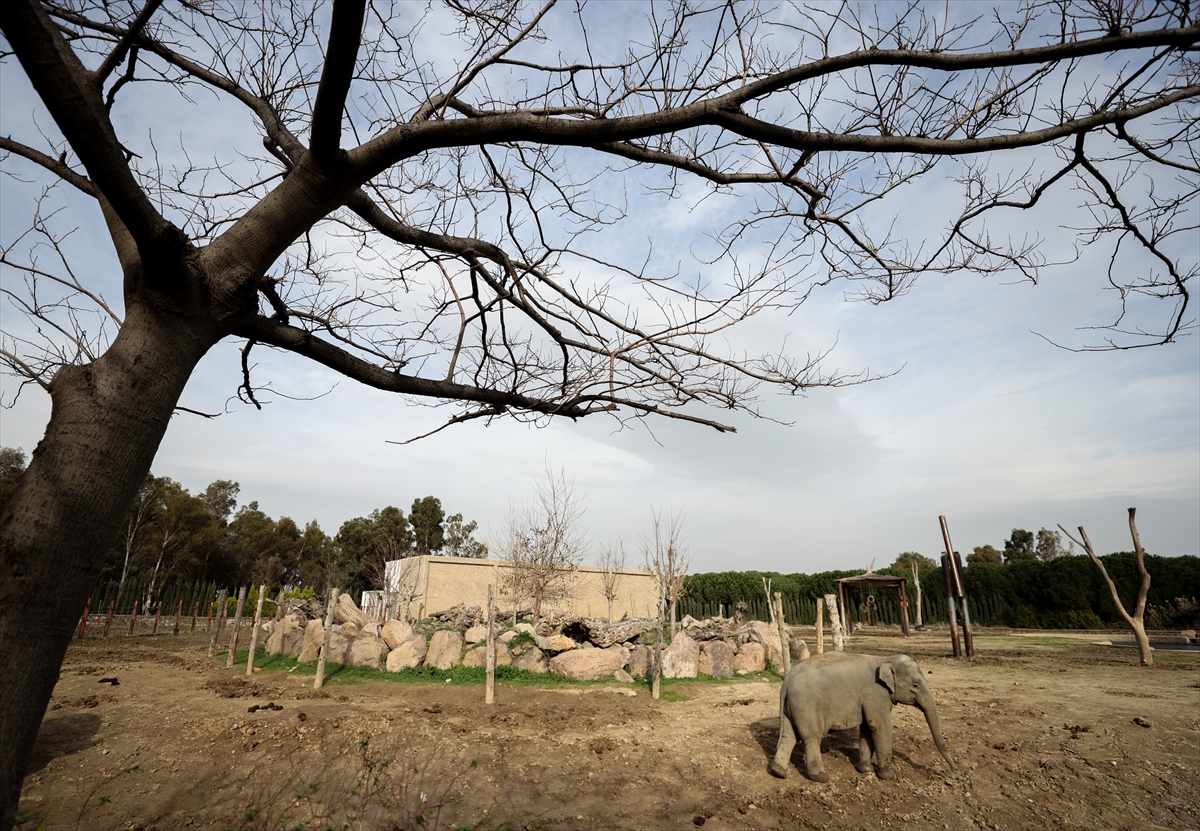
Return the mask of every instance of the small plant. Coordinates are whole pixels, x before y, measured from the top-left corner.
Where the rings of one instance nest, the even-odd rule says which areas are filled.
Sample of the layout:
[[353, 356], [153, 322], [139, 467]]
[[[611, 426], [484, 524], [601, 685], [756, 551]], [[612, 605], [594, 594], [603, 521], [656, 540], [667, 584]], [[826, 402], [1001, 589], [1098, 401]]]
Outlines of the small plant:
[[509, 649], [514, 649], [524, 645], [532, 645], [536, 642], [532, 633], [523, 630], [516, 633], [515, 635], [508, 643]]

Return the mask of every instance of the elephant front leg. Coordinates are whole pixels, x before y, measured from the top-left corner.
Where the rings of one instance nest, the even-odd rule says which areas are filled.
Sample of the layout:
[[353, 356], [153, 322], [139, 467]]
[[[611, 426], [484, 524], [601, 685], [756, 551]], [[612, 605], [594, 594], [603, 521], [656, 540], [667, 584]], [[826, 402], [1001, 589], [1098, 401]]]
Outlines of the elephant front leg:
[[856, 765], [856, 770], [860, 773], [865, 774], [870, 773], [874, 770], [872, 760], [874, 745], [873, 738], [870, 729], [865, 722], [859, 727], [859, 753]]
[[[879, 718], [870, 726], [870, 733], [874, 747], [878, 767], [877, 774], [880, 779], [889, 780], [896, 778], [896, 772], [892, 765], [892, 726], [889, 714]], [[869, 754], [866, 758], [866, 767], [870, 768], [870, 757]], [[865, 723], [862, 727], [868, 727]]]

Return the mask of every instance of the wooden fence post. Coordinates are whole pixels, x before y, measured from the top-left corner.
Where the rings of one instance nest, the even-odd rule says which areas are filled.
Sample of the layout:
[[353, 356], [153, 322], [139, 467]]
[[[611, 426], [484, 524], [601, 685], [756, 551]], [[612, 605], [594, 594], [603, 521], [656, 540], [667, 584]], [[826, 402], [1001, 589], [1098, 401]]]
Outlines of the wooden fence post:
[[824, 599], [829, 612], [831, 626], [832, 644], [834, 652], [842, 652], [844, 647], [843, 632], [842, 625], [838, 609], [837, 597], [833, 594], [827, 594]]
[[265, 584], [260, 586], [256, 609], [252, 626], [252, 634], [246, 672], [248, 676], [252, 675], [259, 628], [265, 595]]
[[83, 638], [86, 629], [86, 625], [90, 607], [90, 596], [86, 603], [81, 619], [77, 638]]
[[136, 620], [138, 608], [138, 601], [135, 600], [131, 616], [128, 634], [127, 637], [132, 637]]
[[495, 584], [488, 584], [488, 620], [486, 666], [486, 679], [485, 704], [494, 704], [495, 684], [495, 628], [494, 624], [495, 614]]
[[208, 657], [214, 657], [216, 646], [221, 628], [221, 621], [227, 595], [227, 589], [221, 589], [216, 602], [217, 626], [213, 630], [211, 625], [213, 613], [210, 609], [209, 622], [210, 628], [212, 631], [208, 653]]
[[156, 607], [156, 613], [152, 631], [152, 635], [156, 635], [157, 633], [161, 616], [162, 606], [162, 601], [159, 600]]
[[779, 591], [774, 593], [774, 603], [777, 608], [775, 616], [781, 645], [783, 665], [781, 668], [782, 672], [785, 676], [791, 667], [790, 648], [789, 638], [785, 623], [782, 595]]
[[818, 654], [824, 654], [824, 599], [819, 597], [816, 600], [816, 619], [815, 623], [816, 633], [816, 650]]
[[110, 601], [110, 605], [108, 611], [103, 633], [103, 638], [107, 639], [109, 635], [109, 631], [112, 621], [114, 613], [116, 600], [115, 599]]
[[334, 610], [340, 590], [334, 587], [331, 591], [325, 622], [324, 639], [318, 661], [316, 676], [313, 689], [321, 689], [323, 684], [328, 651], [331, 639]]
[[227, 668], [231, 668], [234, 663], [236, 650], [240, 632], [240, 623], [242, 618], [246, 598], [248, 590], [248, 586], [243, 586], [239, 591], [238, 599], [232, 631], [227, 660]]
[[180, 625], [182, 616], [183, 602], [182, 597], [178, 603], [176, 619], [173, 630], [173, 635], [178, 635], [180, 631]]
[[196, 601], [195, 603], [193, 615], [190, 632], [193, 634], [195, 633], [198, 616], [199, 602], [200, 601]]

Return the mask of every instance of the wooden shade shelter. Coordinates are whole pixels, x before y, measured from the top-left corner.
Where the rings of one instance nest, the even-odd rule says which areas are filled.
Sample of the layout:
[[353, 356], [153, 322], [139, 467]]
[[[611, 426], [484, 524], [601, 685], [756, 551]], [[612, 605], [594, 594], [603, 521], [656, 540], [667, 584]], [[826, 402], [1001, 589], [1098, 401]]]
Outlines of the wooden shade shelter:
[[906, 589], [907, 579], [903, 577], [869, 573], [835, 580], [839, 603], [845, 612], [845, 624], [847, 628], [847, 634], [852, 634], [855, 628], [854, 616], [848, 613], [850, 608], [848, 590], [852, 588], [872, 594], [885, 589], [898, 589], [901, 628], [905, 637], [910, 635], [908, 612], [908, 601]]

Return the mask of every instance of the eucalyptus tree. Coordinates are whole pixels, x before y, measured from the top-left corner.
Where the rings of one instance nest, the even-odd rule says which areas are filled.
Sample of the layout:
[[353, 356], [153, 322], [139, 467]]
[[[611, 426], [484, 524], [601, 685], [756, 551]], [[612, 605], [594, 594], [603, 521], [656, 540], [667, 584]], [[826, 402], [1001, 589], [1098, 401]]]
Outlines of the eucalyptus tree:
[[[76, 617], [201, 357], [224, 338], [243, 343], [239, 395], [252, 407], [259, 401], [252, 350], [275, 348], [403, 398], [458, 406], [448, 420], [670, 416], [727, 431], [720, 409], [754, 410], [760, 386], [794, 392], [866, 378], [822, 369], [819, 356], [742, 350], [733, 331], [755, 317], [787, 312], [832, 280], [872, 304], [903, 296], [922, 274], [966, 271], [1036, 280], [1059, 252], [1040, 247], [1044, 204], [1086, 245], [1104, 247], [1112, 264], [1097, 282], [1117, 290], [1112, 324], [1081, 347], [1118, 348], [1173, 342], [1190, 323], [1189, 290], [1195, 271], [1196, 116], [1195, 11], [1189, 2], [1051, 2], [854, 6], [722, 2], [529, 5], [507, 0], [432, 3], [109, 0], [6, 0], [0, 7], [6, 77], [21, 71], [41, 103], [17, 122], [7, 94], [4, 173], [43, 185], [40, 196], [4, 209], [1, 360], [52, 403], [46, 433], [0, 519], [0, 646], [10, 662], [0, 684], [0, 809], [11, 824], [24, 769]], [[905, 238], [914, 190], [924, 178], [940, 184], [919, 212], [944, 230], [923, 240]], [[678, 207], [710, 209], [711, 235], [671, 232]], [[103, 263], [69, 231], [96, 222], [106, 228], [112, 251]], [[13, 232], [16, 209], [28, 213], [28, 225]]]

